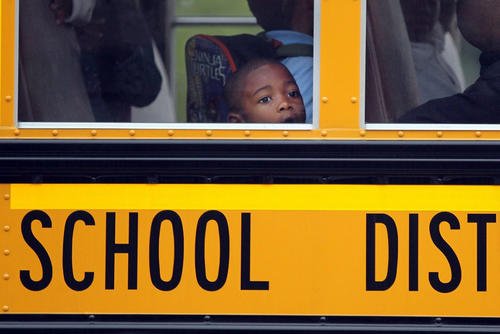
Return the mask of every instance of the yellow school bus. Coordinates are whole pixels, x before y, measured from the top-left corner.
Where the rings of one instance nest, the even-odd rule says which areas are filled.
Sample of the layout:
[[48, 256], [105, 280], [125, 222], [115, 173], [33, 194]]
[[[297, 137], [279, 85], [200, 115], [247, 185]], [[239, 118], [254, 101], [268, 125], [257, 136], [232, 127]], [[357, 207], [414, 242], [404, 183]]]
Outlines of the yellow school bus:
[[[500, 332], [499, 240], [496, 218], [500, 210], [500, 125], [493, 122], [399, 122], [403, 113], [423, 104], [417, 55], [441, 45], [439, 57], [461, 91], [478, 77], [477, 50], [440, 20], [442, 40], [452, 44], [453, 58], [444, 54], [446, 46], [412, 39], [408, 13], [441, 10], [456, 3], [429, 1], [408, 11], [410, 0], [313, 0], [313, 54], [307, 58], [313, 69], [309, 81], [312, 97], [310, 121], [294, 124], [195, 122], [187, 116], [186, 89], [186, 52], [190, 37], [253, 34], [263, 30], [244, 1], [225, 0], [89, 1], [83, 5], [69, 1], [0, 0], [0, 212], [2, 217], [0, 235], [0, 330], [6, 333], [280, 332]], [[105, 119], [111, 103], [104, 95], [106, 84], [118, 83], [120, 76], [109, 78], [94, 69], [128, 63], [124, 57], [101, 64], [106, 41], [137, 57], [134, 37], [153, 61], [160, 75], [153, 101], [125, 107], [128, 119]], [[87, 6], [87, 18], [74, 19], [77, 8]], [[432, 76], [439, 74], [429, 57], [424, 63]], [[288, 10], [295, 2], [285, 1], [279, 6]], [[132, 36], [143, 28], [148, 36]], [[149, 71], [141, 67], [136, 77]]]

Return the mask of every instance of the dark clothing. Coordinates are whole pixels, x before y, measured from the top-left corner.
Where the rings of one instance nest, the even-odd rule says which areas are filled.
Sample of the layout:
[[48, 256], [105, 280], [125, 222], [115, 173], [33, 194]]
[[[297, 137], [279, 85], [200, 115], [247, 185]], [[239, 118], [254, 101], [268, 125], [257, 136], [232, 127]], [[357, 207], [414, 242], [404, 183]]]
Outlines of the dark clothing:
[[78, 29], [81, 48], [81, 66], [95, 119], [99, 122], [131, 122], [131, 106], [140, 107], [147, 106], [155, 100], [161, 88], [162, 77], [155, 63], [152, 39], [145, 20], [134, 0], [97, 0], [92, 20], [89, 24]]
[[489, 123], [500, 124], [500, 53], [483, 53], [480, 58], [481, 68], [480, 78], [472, 85], [465, 90], [464, 93], [430, 101], [410, 111], [398, 120], [399, 123], [461, 123], [474, 124]]

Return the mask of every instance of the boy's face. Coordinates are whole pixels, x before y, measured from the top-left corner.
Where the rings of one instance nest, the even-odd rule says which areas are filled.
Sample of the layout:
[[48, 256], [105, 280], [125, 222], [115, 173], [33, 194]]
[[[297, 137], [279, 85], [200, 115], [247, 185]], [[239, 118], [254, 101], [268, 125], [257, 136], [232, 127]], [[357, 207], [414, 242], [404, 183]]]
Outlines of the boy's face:
[[305, 109], [299, 89], [294, 80], [285, 67], [279, 64], [266, 64], [250, 72], [246, 77], [242, 85], [241, 102], [242, 114], [233, 115], [243, 117], [240, 121], [252, 123], [305, 123]]

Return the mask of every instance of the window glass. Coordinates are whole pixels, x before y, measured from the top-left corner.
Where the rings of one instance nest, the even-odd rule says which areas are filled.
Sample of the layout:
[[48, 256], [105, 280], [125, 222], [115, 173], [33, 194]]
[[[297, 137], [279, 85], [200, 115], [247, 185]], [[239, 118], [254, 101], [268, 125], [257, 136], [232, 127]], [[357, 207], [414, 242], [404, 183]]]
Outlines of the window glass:
[[176, 15], [181, 16], [215, 16], [213, 17], [222, 16], [251, 16], [246, 1], [238, 1], [216, 0], [205, 1], [195, 0], [176, 0]]
[[234, 123], [312, 123], [313, 31], [314, 1], [215, 0], [52, 0], [48, 3], [41, 1], [19, 0], [19, 51], [17, 116], [20, 122], [79, 123]]
[[417, 123], [438, 124], [500, 124], [500, 114], [497, 109], [500, 104], [500, 23], [498, 19], [500, 13], [500, 4], [496, 1], [480, 0], [376, 0], [367, 0], [365, 120], [368, 123], [398, 123], [413, 124]]

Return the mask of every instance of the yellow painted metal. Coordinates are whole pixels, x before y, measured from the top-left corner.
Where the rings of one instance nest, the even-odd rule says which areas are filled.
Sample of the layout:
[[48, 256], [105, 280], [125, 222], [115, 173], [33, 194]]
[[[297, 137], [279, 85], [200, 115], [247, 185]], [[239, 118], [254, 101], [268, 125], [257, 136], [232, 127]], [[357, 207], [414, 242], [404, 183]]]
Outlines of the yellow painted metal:
[[102, 129], [74, 124], [71, 128], [51, 126], [43, 129], [27, 128], [16, 128], [15, 111], [15, 59], [16, 55], [15, 34], [16, 0], [1, 0], [0, 5], [0, 67], [1, 71], [0, 82], [0, 138], [13, 138], [26, 139], [37, 138], [53, 140], [62, 139], [122, 139], [126, 140], [143, 139], [205, 139], [209, 140], [221, 139], [258, 140], [264, 139], [287, 140], [442, 140], [469, 140], [476, 141], [500, 139], [500, 130], [482, 130], [478, 129], [464, 130], [448, 130], [437, 125], [428, 130], [406, 130], [395, 128], [391, 130], [366, 130], [362, 124], [360, 107], [361, 101], [361, 87], [364, 83], [360, 82], [362, 67], [361, 63], [362, 37], [362, 10], [366, 0], [321, 0], [320, 24], [319, 81], [319, 95], [313, 98], [319, 102], [319, 127], [311, 130], [291, 130], [286, 128], [273, 130], [237, 129], [221, 129], [207, 127], [201, 130], [189, 129], [180, 129], [174, 124], [165, 129], [142, 129], [130, 124], [130, 128], [120, 129], [111, 127]]
[[[328, 129], [334, 133], [345, 130], [358, 130], [354, 133], [354, 138], [359, 138], [360, 118], [359, 102], [360, 92], [360, 72], [361, 68], [360, 61], [362, 1], [356, 0], [341, 1], [335, 0], [325, 0], [321, 4], [320, 76], [320, 128]], [[353, 103], [355, 97], [357, 103]]]
[[[499, 317], [500, 237], [498, 222], [487, 223], [483, 247], [486, 251], [485, 291], [479, 291], [478, 245], [480, 232], [472, 214], [490, 214], [496, 220], [500, 205], [500, 188], [493, 186], [294, 185], [107, 185], [13, 184], [0, 186], [0, 210], [2, 218], [0, 234], [2, 278], [0, 282], [0, 302], [6, 314], [38, 313], [49, 314], [85, 313], [142, 314], [341, 315], [391, 316], [428, 316]], [[150, 273], [151, 228], [153, 219], [161, 210], [171, 210], [178, 214], [182, 222], [184, 246], [182, 275], [178, 285], [170, 291], [162, 291], [153, 285]], [[229, 235], [229, 263], [226, 280], [216, 291], [207, 291], [197, 280], [196, 269], [201, 267], [195, 262], [197, 229], [200, 217], [210, 210], [218, 210], [227, 220]], [[138, 219], [138, 246], [137, 289], [128, 289], [128, 259], [126, 254], [117, 254], [114, 268], [114, 288], [105, 289], [107, 212], [116, 213], [116, 243], [128, 244], [130, 212], [136, 212]], [[384, 291], [367, 290], [367, 214], [388, 214], [394, 221], [399, 239], [390, 238], [383, 224], [375, 224], [375, 280], [383, 281], [388, 269], [388, 239], [397, 244], [398, 257], [394, 282]], [[458, 228], [452, 229], [448, 221], [439, 221], [439, 234], [456, 255], [460, 267], [461, 279], [451, 292], [439, 292], [430, 282], [429, 273], [435, 272], [444, 284], [452, 280], [451, 264], [430, 233], [430, 222], [441, 212], [447, 212], [458, 221]], [[53, 274], [47, 286], [39, 291], [30, 291], [20, 281], [20, 271], [28, 270], [33, 281], [41, 280], [42, 268], [39, 258], [23, 238], [22, 225], [28, 227], [50, 258]], [[212, 220], [207, 223], [204, 251], [206, 278], [210, 281], [217, 280], [220, 256], [219, 233], [216, 222]], [[174, 258], [174, 240], [172, 225], [166, 220], [161, 227], [159, 254], [161, 277], [165, 282], [171, 278]], [[242, 232], [242, 213], [248, 213], [251, 229], [249, 277], [245, 281], [268, 283], [268, 289], [242, 289]], [[92, 284], [81, 291], [73, 291], [65, 281], [62, 259], [72, 249], [71, 267], [75, 280], [83, 280], [85, 271], [93, 274]], [[71, 245], [63, 250], [66, 217], [78, 210], [86, 211], [94, 218], [95, 225], [85, 225], [82, 220], [75, 223]], [[409, 214], [418, 215], [418, 255], [410, 262]], [[43, 228], [40, 221], [22, 222], [30, 210], [41, 210], [49, 215], [51, 226]], [[418, 290], [409, 289], [410, 263], [418, 265]]]
[[282, 210], [286, 211], [303, 210], [359, 210], [361, 201], [363, 210], [387, 210], [394, 211], [417, 210], [435, 211], [444, 210], [461, 210], [468, 209], [478, 211], [491, 210], [500, 205], [500, 188], [495, 186], [446, 186], [442, 185], [424, 186], [415, 186], [319, 185], [309, 186], [299, 185], [232, 185], [216, 184], [210, 185], [188, 184], [119, 184], [111, 186], [106, 184], [62, 184], [56, 185], [34, 184], [12, 184], [10, 191], [10, 209], [27, 209], [35, 207], [41, 209], [78, 209], [82, 208], [103, 209], [163, 209], [167, 202], [169, 207], [177, 209], [196, 210], [215, 208], [221, 210]]
[[14, 86], [15, 42], [15, 1], [9, 0], [1, 0], [0, 5], [0, 77], [0, 129], [12, 129], [14, 126], [14, 107], [15, 103], [14, 98]]

